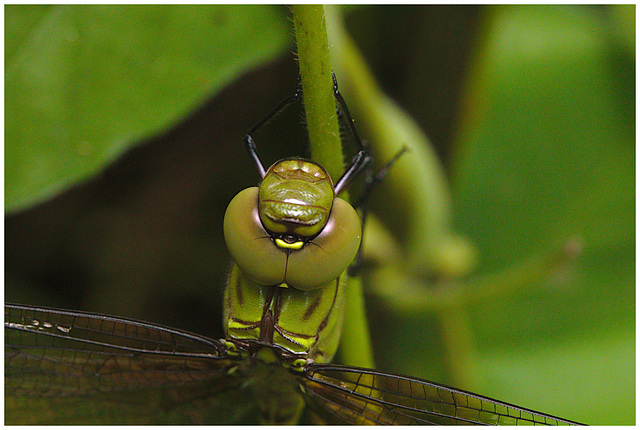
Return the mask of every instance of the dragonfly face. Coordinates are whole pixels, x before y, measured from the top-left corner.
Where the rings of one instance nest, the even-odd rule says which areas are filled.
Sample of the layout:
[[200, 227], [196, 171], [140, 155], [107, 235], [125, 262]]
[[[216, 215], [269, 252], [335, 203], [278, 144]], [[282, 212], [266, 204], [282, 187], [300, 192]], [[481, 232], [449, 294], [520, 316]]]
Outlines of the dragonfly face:
[[340, 276], [354, 258], [359, 248], [362, 231], [358, 215], [351, 205], [339, 198], [335, 198], [333, 184], [325, 169], [311, 161], [300, 159], [285, 159], [274, 164], [267, 172], [259, 187], [253, 187], [243, 190], [230, 202], [224, 218], [225, 239], [232, 258], [248, 278], [260, 285], [290, 287], [300, 290], [311, 290], [323, 287]]
[[[218, 340], [152, 324], [96, 314], [5, 304], [5, 418], [7, 423], [111, 424], [140, 423], [231, 423], [257, 410], [263, 422], [295, 423], [306, 404], [323, 420], [330, 423], [373, 424], [572, 424], [566, 421], [508, 404], [422, 380], [365, 369], [328, 364], [338, 347], [348, 278], [346, 269], [356, 255], [361, 239], [361, 224], [353, 207], [336, 196], [370, 161], [363, 148], [335, 186], [322, 167], [305, 159], [284, 159], [265, 171], [250, 133], [244, 141], [263, 179], [260, 186], [243, 190], [230, 202], [224, 221], [225, 238], [234, 262], [225, 291], [224, 323], [227, 339]], [[348, 111], [336, 88], [336, 96], [350, 122]], [[258, 124], [264, 124], [274, 112]]]

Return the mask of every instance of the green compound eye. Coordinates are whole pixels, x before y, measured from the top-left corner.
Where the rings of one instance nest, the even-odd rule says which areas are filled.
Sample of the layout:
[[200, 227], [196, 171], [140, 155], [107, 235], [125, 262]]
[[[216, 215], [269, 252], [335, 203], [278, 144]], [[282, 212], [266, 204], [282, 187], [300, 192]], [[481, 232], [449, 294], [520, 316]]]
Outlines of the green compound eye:
[[361, 239], [361, 224], [355, 209], [343, 199], [335, 198], [328, 221], [318, 236], [297, 250], [289, 248], [279, 248], [264, 227], [260, 219], [258, 207], [258, 187], [252, 187], [239, 192], [230, 203], [225, 214], [224, 223], [224, 235], [230, 254], [242, 272], [246, 274], [249, 278], [262, 285], [278, 285], [283, 284], [301, 290], [310, 290], [320, 288], [339, 277], [356, 255]]

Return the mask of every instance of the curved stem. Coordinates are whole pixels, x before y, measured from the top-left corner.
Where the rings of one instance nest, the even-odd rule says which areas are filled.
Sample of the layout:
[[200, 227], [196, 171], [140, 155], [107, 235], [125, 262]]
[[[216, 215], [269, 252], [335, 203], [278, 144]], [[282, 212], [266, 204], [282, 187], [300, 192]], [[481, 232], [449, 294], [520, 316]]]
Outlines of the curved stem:
[[[449, 277], [467, 274], [473, 265], [473, 251], [469, 242], [453, 234], [451, 230], [451, 210], [452, 200], [444, 170], [428, 138], [411, 117], [381, 90], [361, 53], [344, 27], [340, 6], [327, 6], [327, 17], [334, 56], [334, 67], [338, 70], [343, 69], [345, 78], [352, 95], [352, 111], [359, 112], [359, 121], [369, 133], [375, 158], [388, 161], [405, 145], [410, 152], [398, 162], [385, 180], [386, 185], [394, 192], [389, 196], [388, 209], [396, 211], [396, 219], [403, 218], [405, 224], [393, 231], [401, 240], [407, 252], [407, 265], [412, 272], [432, 276]], [[453, 259], [443, 254], [453, 249], [458, 258]]]

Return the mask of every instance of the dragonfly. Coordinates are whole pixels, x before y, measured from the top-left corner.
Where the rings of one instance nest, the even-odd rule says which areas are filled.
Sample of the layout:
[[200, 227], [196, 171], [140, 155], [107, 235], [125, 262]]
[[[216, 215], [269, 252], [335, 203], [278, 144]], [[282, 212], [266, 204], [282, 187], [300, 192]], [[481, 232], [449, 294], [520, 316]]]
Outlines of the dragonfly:
[[[334, 183], [323, 166], [303, 158], [286, 158], [265, 169], [252, 134], [283, 108], [301, 98], [301, 87], [250, 130], [243, 142], [261, 177], [260, 185], [240, 191], [228, 205], [224, 221], [224, 235], [233, 263], [224, 294], [223, 322], [226, 334], [224, 339], [215, 339], [155, 324], [98, 314], [25, 305], [5, 304], [5, 419], [7, 424], [187, 424], [221, 424], [238, 422], [286, 424], [297, 423], [303, 414], [308, 414], [312, 422], [352, 424], [474, 424], [497, 425], [536, 424], [559, 425], [576, 423], [432, 382], [385, 372], [330, 363], [338, 347], [351, 264], [360, 258], [363, 218], [350, 203], [337, 196], [363, 171], [370, 171], [371, 157], [359, 137], [334, 76], [334, 95], [359, 148], [344, 174]], [[385, 175], [367, 175], [365, 194]]]

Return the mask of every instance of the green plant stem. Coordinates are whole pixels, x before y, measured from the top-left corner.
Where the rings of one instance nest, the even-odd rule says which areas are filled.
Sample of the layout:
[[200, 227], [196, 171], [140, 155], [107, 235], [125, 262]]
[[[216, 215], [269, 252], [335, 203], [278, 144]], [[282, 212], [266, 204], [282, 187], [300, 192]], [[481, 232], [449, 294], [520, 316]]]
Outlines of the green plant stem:
[[343, 322], [343, 334], [341, 338], [341, 342], [340, 355], [343, 362], [350, 365], [367, 368], [375, 368], [375, 362], [373, 356], [369, 330], [366, 315], [363, 288], [362, 277], [350, 277], [346, 294], [347, 308]]
[[359, 113], [358, 120], [364, 124], [373, 143], [374, 156], [382, 162], [391, 158], [405, 145], [410, 151], [395, 164], [382, 185], [394, 190], [388, 201], [389, 208], [396, 211], [395, 218], [404, 220], [403, 226], [397, 226], [394, 233], [399, 236], [406, 250], [406, 264], [413, 273], [447, 278], [464, 276], [471, 271], [475, 258], [475, 250], [467, 240], [451, 232], [451, 212], [452, 200], [443, 168], [428, 138], [412, 118], [380, 89], [360, 52], [344, 27], [340, 6], [327, 6], [327, 18], [331, 43], [334, 48], [334, 67], [338, 70], [343, 70], [352, 94], [353, 111]]
[[442, 336], [443, 347], [451, 383], [455, 386], [464, 387], [471, 390], [479, 389], [479, 372], [477, 368], [476, 350], [473, 330], [469, 314], [469, 308], [463, 303], [458, 303], [437, 312]]
[[333, 95], [333, 84], [329, 50], [324, 11], [324, 7], [320, 5], [297, 5], [292, 7], [295, 30], [299, 64], [308, 132], [312, 159], [325, 167], [335, 182], [342, 174], [344, 169], [342, 147], [336, 110], [336, 101]]
[[520, 291], [526, 291], [529, 286], [541, 283], [551, 275], [569, 269], [581, 251], [581, 241], [576, 238], [571, 238], [561, 245], [495, 273], [480, 275], [467, 280], [436, 282], [428, 289], [423, 288], [426, 283], [423, 279], [406, 272], [403, 263], [389, 264], [371, 272], [370, 281], [373, 286], [380, 286], [371, 292], [397, 310], [407, 314], [423, 314], [427, 312], [437, 312], [443, 315], [460, 306], [477, 307], [486, 302], [494, 301], [498, 297], [516, 293]]
[[[336, 109], [336, 101], [333, 94], [333, 85], [331, 64], [324, 12], [324, 7], [320, 5], [296, 5], [292, 7], [303, 95], [312, 159], [324, 166], [335, 181], [341, 176], [344, 170], [344, 161]], [[373, 357], [365, 311], [362, 284], [359, 279], [349, 278], [347, 289], [347, 307], [343, 323], [345, 328], [341, 340], [341, 354], [346, 364], [364, 367], [374, 367]], [[341, 197], [349, 199], [342, 193]]]

